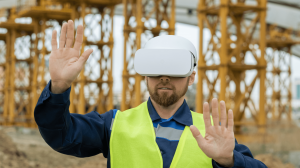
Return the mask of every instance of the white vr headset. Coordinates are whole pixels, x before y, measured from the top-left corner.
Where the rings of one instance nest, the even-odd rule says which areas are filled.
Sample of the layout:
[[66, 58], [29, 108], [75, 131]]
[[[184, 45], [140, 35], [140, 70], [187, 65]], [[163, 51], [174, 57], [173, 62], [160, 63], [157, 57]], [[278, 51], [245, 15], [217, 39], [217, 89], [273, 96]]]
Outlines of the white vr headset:
[[134, 63], [134, 68], [137, 73], [143, 76], [163, 76], [182, 77], [186, 77], [191, 75], [196, 65], [197, 59], [196, 50], [193, 44], [188, 40], [182, 37], [171, 35], [163, 35], [165, 36], [160, 36], [153, 38], [148, 41], [143, 49], [139, 49], [135, 54]]

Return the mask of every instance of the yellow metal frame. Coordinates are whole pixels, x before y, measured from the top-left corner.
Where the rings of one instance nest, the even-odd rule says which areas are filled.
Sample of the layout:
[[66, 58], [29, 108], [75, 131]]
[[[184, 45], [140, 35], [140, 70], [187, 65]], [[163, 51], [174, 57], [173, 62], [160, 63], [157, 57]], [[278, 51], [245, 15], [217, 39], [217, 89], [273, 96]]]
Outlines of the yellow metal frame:
[[[99, 1], [93, 0], [58, 0], [54, 2], [65, 4], [63, 6], [68, 6], [72, 9], [74, 13], [70, 19], [80, 21], [88, 32], [92, 32], [96, 26], [100, 29], [100, 39], [95, 39], [93, 34], [88, 35], [84, 34], [83, 43], [81, 50], [81, 54], [86, 48], [93, 48], [94, 52], [92, 53], [84, 68], [80, 73], [78, 79], [72, 83], [70, 98], [70, 112], [82, 114], [95, 110], [101, 114], [113, 108], [113, 82], [112, 71], [113, 59], [112, 54], [114, 42], [113, 41], [113, 24], [114, 6], [122, 2], [121, 0], [103, 0]], [[101, 19], [93, 27], [87, 22], [87, 18], [96, 16], [101, 15]], [[95, 72], [93, 69], [96, 67], [91, 67], [93, 64], [89, 60], [93, 60], [95, 64], [94, 65], [100, 67], [98, 72], [101, 76], [95, 77]], [[92, 12], [92, 8], [98, 10], [96, 13]]]
[[[50, 41], [52, 39], [46, 39], [46, 29], [49, 28], [46, 24], [47, 21], [52, 20], [56, 20], [61, 23], [64, 20], [69, 20], [74, 13], [72, 9], [68, 8], [68, 6], [64, 6], [58, 3], [54, 3], [48, 0], [41, 0], [36, 2], [37, 6], [28, 5], [19, 7], [19, 12], [18, 10], [17, 16], [21, 18], [24, 17], [32, 17], [32, 23], [31, 23], [34, 27], [34, 32], [35, 38], [32, 45], [34, 46], [33, 51], [34, 55], [32, 59], [33, 68], [31, 70], [32, 77], [30, 83], [31, 90], [30, 91], [31, 99], [31, 103], [29, 111], [30, 115], [31, 116], [27, 116], [32, 120], [31, 126], [35, 126], [34, 118], [33, 114], [34, 106], [35, 108], [39, 96], [46, 85], [46, 83], [49, 81], [45, 79], [46, 74], [49, 73], [48, 68], [46, 66], [45, 57], [51, 53], [46, 49], [46, 43], [45, 45], [46, 40]], [[40, 49], [38, 46], [39, 42], [41, 42], [42, 46]], [[60, 9], [56, 9], [57, 6]]]
[[[33, 115], [33, 108], [31, 105], [32, 99], [30, 95], [31, 91], [30, 83], [32, 78], [30, 73], [32, 65], [32, 59], [33, 55], [31, 55], [32, 47], [31, 43], [32, 39], [30, 41], [28, 45], [29, 54], [23, 58], [17, 57], [24, 53], [17, 52], [15, 46], [19, 48], [24, 48], [18, 46], [22, 45], [22, 38], [26, 37], [30, 38], [34, 31], [34, 24], [23, 24], [14, 22], [15, 16], [15, 9], [11, 9], [11, 16], [9, 17], [7, 22], [0, 23], [0, 27], [7, 29], [6, 38], [5, 37], [6, 47], [5, 77], [4, 92], [4, 104], [3, 115], [4, 121], [0, 124], [9, 125], [13, 125], [32, 126], [34, 122]], [[17, 44], [16, 41], [20, 41]], [[26, 82], [28, 79], [29, 83]]]
[[[73, 20], [78, 19], [84, 20], [85, 16], [91, 14], [90, 12], [85, 12], [93, 7], [98, 9], [103, 18], [108, 16], [110, 20], [102, 19], [99, 23], [101, 30], [101, 38], [96, 41], [89, 41], [88, 37], [84, 36], [84, 40], [82, 52], [86, 46], [96, 46], [100, 53], [93, 54], [98, 58], [98, 62], [100, 66], [100, 77], [96, 79], [88, 79], [82, 70], [79, 77], [72, 85], [70, 111], [82, 114], [95, 109], [96, 106], [98, 112], [103, 113], [113, 108], [113, 95], [112, 88], [113, 84], [112, 73], [112, 62], [113, 40], [113, 34], [112, 36], [114, 7], [117, 3], [121, 3], [121, 0], [107, 1], [95, 1], [91, 0], [85, 1], [60, 1], [40, 0], [35, 3], [38, 6], [21, 6], [11, 9], [8, 21], [0, 24], [0, 28], [7, 28], [7, 33], [1, 36], [1, 40], [5, 40], [6, 50], [6, 62], [0, 66], [4, 67], [5, 79], [4, 87], [2, 91], [4, 95], [3, 106], [3, 112], [0, 116], [4, 121], [0, 121], [0, 124], [11, 125], [36, 126], [33, 115], [33, 111], [39, 95], [47, 82], [45, 77], [47, 73], [46, 61], [45, 59], [50, 53], [46, 47], [46, 41], [50, 41], [46, 37], [46, 30], [50, 26], [45, 24], [50, 20], [56, 20], [61, 24], [69, 19]], [[30, 34], [31, 40], [29, 46], [31, 46], [30, 51], [30, 58], [23, 60], [16, 59], [14, 45], [17, 38], [25, 36]], [[15, 85], [17, 81], [12, 74], [19, 73], [23, 71], [18, 71], [19, 67], [16, 67], [19, 62], [27, 62], [26, 68], [30, 68], [29, 87], [19, 87]], [[93, 95], [96, 97], [93, 104], [87, 99], [84, 91], [84, 87], [90, 84], [96, 84], [99, 90], [98, 95]], [[19, 97], [14, 95], [18, 91], [25, 91], [29, 94], [27, 100], [20, 103], [27, 104], [24, 107], [19, 105], [17, 100]], [[32, 17], [32, 24], [23, 24], [15, 23], [14, 20], [21, 17]], [[74, 89], [76, 85], [79, 85], [79, 92], [77, 95]], [[39, 42], [42, 42], [42, 48], [38, 47]], [[89, 95], [95, 92], [93, 90], [89, 90]], [[85, 22], [83, 22], [85, 28], [88, 29]], [[23, 32], [22, 34], [17, 32]]]
[[[73, 20], [77, 19], [81, 21], [83, 25], [85, 30], [92, 32], [97, 25], [100, 29], [100, 39], [93, 39], [94, 34], [89, 34], [87, 37], [86, 33], [83, 38], [83, 44], [81, 50], [81, 54], [87, 47], [92, 49], [93, 47], [94, 51], [87, 62], [84, 69], [80, 73], [78, 79], [72, 83], [72, 88], [70, 96], [70, 112], [73, 113], [85, 114], [86, 113], [95, 110], [101, 114], [113, 108], [113, 82], [112, 71], [113, 59], [112, 55], [114, 42], [113, 41], [113, 22], [114, 8], [116, 4], [121, 3], [121, 0], [109, 1], [79, 1], [65, 0], [60, 2], [69, 3], [74, 10], [75, 14]], [[93, 17], [97, 15], [101, 15], [101, 19], [94, 27], [90, 27], [91, 25], [86, 23], [87, 21], [87, 16]], [[94, 75], [92, 63], [88, 61], [93, 59], [96, 63], [97, 62], [96, 66], [100, 67], [99, 72], [100, 76], [98, 77], [90, 78]], [[91, 8], [99, 10], [97, 13], [92, 13]], [[89, 40], [90, 37], [92, 40]]]
[[[266, 6], [266, 0], [257, 0], [255, 5], [247, 5], [245, 1], [220, 0], [219, 4], [213, 0], [200, 0], [198, 7], [198, 15], [200, 32], [200, 36], [198, 70], [198, 77], [196, 101], [196, 111], [201, 112], [203, 107], [203, 102], [208, 101], [215, 97], [226, 102], [227, 108], [231, 108], [234, 112], [235, 130], [236, 133], [241, 133], [241, 126], [256, 125], [259, 133], [265, 133], [266, 124], [265, 101], [265, 74], [266, 63], [264, 55], [266, 42], [265, 40], [266, 32], [265, 28]], [[258, 83], [258, 78], [260, 91], [259, 100], [259, 107], [256, 107], [251, 95], [255, 83]], [[205, 26], [210, 30], [211, 36], [208, 47], [203, 49], [203, 31]], [[256, 61], [256, 65], [246, 65], [245, 58], [247, 52], [251, 52], [253, 57]], [[249, 70], [255, 70], [257, 73], [250, 83], [245, 82], [245, 76]], [[243, 121], [246, 107], [250, 111], [253, 119], [250, 123]], [[254, 36], [256, 29], [256, 25], [260, 25], [259, 35], [260, 41], [255, 41]], [[250, 13], [256, 15], [250, 20], [245, 20], [244, 15]], [[231, 87], [234, 86], [234, 91]], [[207, 93], [203, 91], [208, 91]]]
[[285, 114], [289, 122], [293, 119], [291, 117], [292, 111], [292, 90], [291, 67], [291, 48], [292, 46], [300, 43], [300, 41], [295, 40], [291, 37], [295, 33], [290, 29], [281, 28], [275, 25], [269, 25], [267, 30], [267, 44], [266, 57], [268, 61], [267, 74], [267, 87], [266, 91], [268, 108], [267, 109], [268, 114], [271, 115], [273, 121], [279, 121], [282, 119], [282, 115]]
[[[146, 85], [142, 86], [143, 77], [135, 73], [133, 66], [133, 61], [135, 52], [142, 47], [145, 42], [151, 38], [157, 36], [161, 34], [167, 34], [174, 35], [175, 27], [175, 0], [148, 0], [144, 1], [140, 0], [123, 0], [123, 14], [125, 22], [124, 27], [124, 58], [123, 62], [124, 64], [122, 78], [123, 76], [123, 86], [122, 93], [121, 110], [123, 111], [130, 108], [138, 106], [143, 100], [144, 96], [146, 92]], [[167, 22], [167, 26], [163, 25], [163, 22]]]
[[7, 101], [5, 95], [9, 94], [8, 93], [6, 89], [5, 91], [5, 87], [7, 87], [7, 81], [9, 80], [6, 80], [9, 75], [8, 74], [9, 70], [8, 72], [6, 66], [7, 65], [6, 56], [7, 51], [6, 38], [6, 34], [0, 34], [0, 59], [5, 61], [3, 62], [1, 62], [0, 65], [1, 70], [0, 73], [0, 106], [2, 107], [0, 113], [0, 122], [3, 123], [7, 120], [8, 116], [7, 111], [3, 110], [8, 107], [4, 106], [7, 105], [3, 102]]

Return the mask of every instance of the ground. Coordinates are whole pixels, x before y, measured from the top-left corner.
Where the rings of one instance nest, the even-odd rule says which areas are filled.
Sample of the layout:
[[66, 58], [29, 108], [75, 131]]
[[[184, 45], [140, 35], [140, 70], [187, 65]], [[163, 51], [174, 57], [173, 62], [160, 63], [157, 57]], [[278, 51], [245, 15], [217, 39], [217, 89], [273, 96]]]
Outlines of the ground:
[[[32, 129], [20, 127], [2, 127], [0, 129], [0, 168], [106, 168], [106, 159], [100, 154], [96, 156], [85, 158], [78, 158], [58, 153], [49, 147], [44, 141], [40, 135], [38, 129]], [[299, 141], [300, 137], [300, 128], [295, 125], [285, 124], [273, 124], [268, 127], [268, 135], [273, 137], [272, 142], [258, 143], [251, 143], [249, 142], [245, 144], [250, 148], [256, 159], [263, 161], [269, 168], [300, 168], [300, 145]]]
[[52, 149], [45, 143], [37, 129], [32, 129], [17, 127], [2, 127], [2, 130], [0, 130], [0, 168], [106, 168], [106, 158], [104, 158], [102, 154], [96, 156], [85, 158], [79, 158], [61, 154], [57, 152]]

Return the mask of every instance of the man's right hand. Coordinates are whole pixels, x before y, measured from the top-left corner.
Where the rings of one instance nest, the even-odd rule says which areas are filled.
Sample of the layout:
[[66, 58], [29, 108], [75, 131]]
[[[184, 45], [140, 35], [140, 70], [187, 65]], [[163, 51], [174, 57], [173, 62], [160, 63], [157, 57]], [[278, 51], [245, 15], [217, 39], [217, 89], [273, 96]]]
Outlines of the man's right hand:
[[59, 43], [59, 48], [57, 48], [57, 42], [56, 38], [58, 33], [54, 30], [52, 34], [52, 42], [51, 40], [52, 49], [49, 60], [49, 67], [51, 79], [51, 93], [58, 94], [62, 93], [70, 87], [72, 82], [76, 79], [80, 72], [84, 67], [85, 63], [93, 51], [92, 49], [85, 50], [80, 57], [80, 50], [83, 40], [83, 26], [79, 25], [77, 28], [77, 33], [74, 46], [72, 49], [74, 38], [74, 24], [72, 20], [69, 20], [68, 23], [64, 23], [62, 27], [61, 32]]

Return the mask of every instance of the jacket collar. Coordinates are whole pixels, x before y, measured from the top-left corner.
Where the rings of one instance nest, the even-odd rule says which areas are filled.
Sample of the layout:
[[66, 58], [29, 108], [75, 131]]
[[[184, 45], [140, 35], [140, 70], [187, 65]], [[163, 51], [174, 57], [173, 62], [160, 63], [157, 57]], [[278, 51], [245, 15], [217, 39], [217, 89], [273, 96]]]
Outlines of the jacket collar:
[[[193, 124], [192, 116], [189, 108], [185, 100], [184, 100], [183, 104], [180, 107], [175, 113], [172, 119], [173, 119], [177, 122], [184, 125], [189, 126]], [[149, 98], [147, 102], [147, 105], [150, 116], [152, 120], [152, 122], [156, 120], [162, 119], [161, 118], [158, 114], [153, 105], [150, 98]]]

